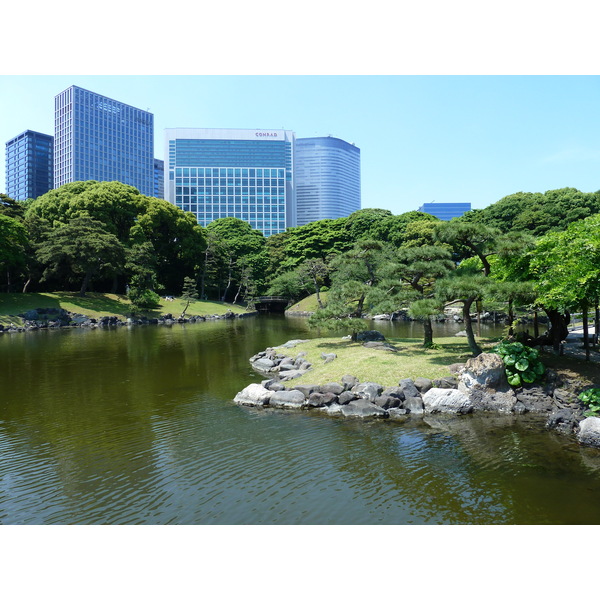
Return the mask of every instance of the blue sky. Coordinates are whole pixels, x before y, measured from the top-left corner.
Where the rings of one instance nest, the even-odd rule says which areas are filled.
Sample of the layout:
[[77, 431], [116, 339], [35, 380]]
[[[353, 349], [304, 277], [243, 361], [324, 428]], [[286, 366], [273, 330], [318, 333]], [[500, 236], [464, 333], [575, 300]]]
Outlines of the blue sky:
[[[588, 192], [600, 190], [600, 122], [597, 117], [600, 104], [600, 80], [599, 76], [411, 75], [177, 75], [158, 76], [0, 75], [0, 141], [3, 147], [7, 140], [28, 128], [53, 135], [53, 97], [70, 85], [77, 85], [142, 109], [149, 109], [155, 115], [155, 157], [164, 158], [164, 128], [176, 127], [287, 128], [300, 137], [332, 135], [356, 144], [361, 150], [362, 206], [384, 208], [398, 214], [418, 208], [423, 202], [471, 202], [474, 208], [482, 208], [515, 191], [539, 192], [569, 186]], [[0, 191], [5, 191], [3, 159], [0, 172]]]

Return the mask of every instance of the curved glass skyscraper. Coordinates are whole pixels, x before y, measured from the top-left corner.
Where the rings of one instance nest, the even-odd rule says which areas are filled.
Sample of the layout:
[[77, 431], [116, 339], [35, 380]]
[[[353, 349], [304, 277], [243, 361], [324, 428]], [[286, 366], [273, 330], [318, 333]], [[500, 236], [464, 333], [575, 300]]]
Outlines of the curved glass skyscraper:
[[337, 138], [330, 137], [300, 138], [296, 139], [295, 172], [297, 208], [297, 226], [318, 220], [344, 217], [361, 208], [360, 149], [354, 145]]

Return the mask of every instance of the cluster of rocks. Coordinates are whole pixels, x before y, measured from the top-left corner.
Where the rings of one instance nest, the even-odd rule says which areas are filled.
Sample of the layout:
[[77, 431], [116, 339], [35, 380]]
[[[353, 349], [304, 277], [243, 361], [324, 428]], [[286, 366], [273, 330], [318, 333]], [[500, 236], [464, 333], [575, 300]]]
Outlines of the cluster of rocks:
[[[385, 387], [375, 382], [361, 382], [352, 375], [345, 375], [340, 382], [321, 384], [302, 384], [286, 387], [285, 383], [302, 375], [311, 369], [304, 352], [292, 358], [271, 348], [251, 358], [252, 365], [258, 371], [271, 377], [258, 384], [251, 384], [237, 394], [233, 401], [240, 405], [267, 408], [286, 408], [316, 410], [332, 416], [404, 420], [430, 414], [461, 415], [480, 412], [512, 414], [536, 413], [546, 417], [546, 426], [559, 432], [575, 436], [580, 443], [600, 447], [600, 417], [584, 417], [585, 408], [577, 397], [584, 388], [562, 378], [549, 369], [542, 385], [531, 384], [515, 390], [507, 383], [503, 361], [497, 354], [485, 353], [460, 364], [450, 365], [450, 376], [435, 380], [420, 377], [415, 379], [401, 379], [397, 386]], [[292, 349], [303, 340], [292, 340], [283, 346]]]
[[82, 314], [74, 313], [58, 308], [35, 308], [18, 315], [22, 320], [22, 324], [11, 323], [8, 327], [0, 324], [0, 333], [12, 333], [42, 329], [49, 329], [71, 327], [101, 328], [140, 325], [172, 325], [178, 323], [191, 323], [224, 319], [232, 319], [254, 315], [257, 313], [243, 313], [237, 314], [229, 311], [222, 315], [217, 315], [177, 317], [169, 313], [156, 318], [138, 317], [129, 317], [125, 319], [121, 319], [115, 316], [103, 316], [97, 319]]

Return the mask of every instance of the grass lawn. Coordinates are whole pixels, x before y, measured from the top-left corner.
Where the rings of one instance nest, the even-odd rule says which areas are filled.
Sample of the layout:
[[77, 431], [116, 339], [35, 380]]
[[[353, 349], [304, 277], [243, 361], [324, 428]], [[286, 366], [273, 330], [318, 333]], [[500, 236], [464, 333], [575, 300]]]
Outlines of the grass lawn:
[[[83, 298], [76, 292], [48, 292], [48, 293], [6, 294], [0, 294], [0, 324], [7, 325], [11, 323], [21, 324], [23, 320], [15, 315], [31, 309], [40, 308], [61, 308], [70, 312], [82, 314], [94, 318], [98, 318], [102, 316], [116, 316], [120, 318], [125, 318], [131, 314], [131, 306], [127, 296], [115, 294], [89, 293]], [[216, 314], [220, 315], [230, 311], [237, 313], [246, 313], [245, 307], [220, 302], [200, 301], [195, 301], [190, 303], [186, 316], [202, 316]], [[157, 317], [170, 312], [176, 317], [180, 316], [187, 302], [179, 298], [169, 301], [161, 297], [161, 305], [156, 309], [143, 311], [142, 314], [151, 317]]]
[[[396, 353], [366, 348], [360, 343], [334, 338], [321, 338], [310, 340], [291, 349], [279, 348], [280, 353], [295, 357], [301, 352], [306, 352], [308, 361], [314, 365], [312, 369], [300, 378], [289, 381], [285, 385], [290, 388], [300, 383], [317, 384], [340, 381], [343, 375], [352, 374], [362, 382], [372, 381], [387, 386], [396, 386], [401, 379], [408, 378], [425, 377], [433, 379], [449, 376], [448, 365], [468, 360], [472, 355], [464, 338], [449, 337], [436, 339], [439, 349], [427, 349], [423, 348], [421, 339], [407, 338], [388, 338], [388, 342], [399, 349]], [[320, 353], [336, 353], [338, 358], [325, 365]], [[496, 344], [495, 340], [477, 339], [484, 351]]]
[[[315, 312], [318, 308], [318, 304], [316, 294], [311, 294], [313, 295], [308, 296], [295, 304], [288, 309], [289, 311], [306, 312]], [[328, 292], [321, 292], [320, 295], [322, 303], [326, 305]]]

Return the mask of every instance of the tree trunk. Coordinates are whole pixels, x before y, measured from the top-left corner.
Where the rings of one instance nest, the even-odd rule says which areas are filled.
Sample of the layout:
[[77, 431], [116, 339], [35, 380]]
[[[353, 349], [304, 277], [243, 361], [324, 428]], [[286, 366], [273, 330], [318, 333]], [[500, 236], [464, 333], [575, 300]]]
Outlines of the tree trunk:
[[594, 326], [595, 330], [594, 341], [594, 345], [597, 345], [599, 342], [599, 337], [600, 333], [599, 329], [600, 319], [600, 306], [597, 300], [596, 299], [595, 308], [595, 317]]
[[508, 336], [511, 337], [514, 335], [514, 325], [513, 327], [514, 322], [513, 299], [509, 297], [508, 304], [508, 311], [509, 325]]
[[534, 331], [534, 337], [537, 338], [539, 337], [539, 330], [538, 315], [537, 311], [534, 311], [533, 323]]
[[482, 349], [477, 344], [473, 330], [472, 323], [470, 317], [470, 309], [472, 304], [476, 299], [472, 297], [463, 301], [463, 319], [465, 323], [465, 327], [467, 335], [467, 339], [469, 344], [470, 349], [474, 355], [472, 356], [477, 356], [482, 353]]
[[431, 348], [433, 345], [433, 332], [431, 319], [430, 317], [426, 317], [423, 322], [424, 330], [424, 341], [423, 346], [426, 348]]
[[27, 289], [29, 285], [31, 282], [31, 277], [29, 277], [25, 283], [22, 292], [23, 294], [27, 292]]
[[81, 288], [79, 294], [80, 297], [85, 297], [87, 289], [88, 286], [91, 278], [91, 272], [86, 272], [86, 273], [82, 282]]
[[557, 309], [545, 309], [550, 321], [550, 325], [549, 336], [552, 342], [553, 350], [556, 355], [560, 355], [561, 342], [568, 336], [568, 325], [570, 321], [570, 317], [569, 313], [562, 314]]
[[582, 304], [583, 320], [583, 325], [584, 347], [586, 355], [586, 361], [590, 361], [590, 357], [589, 332], [588, 309], [588, 302], [584, 300]]

